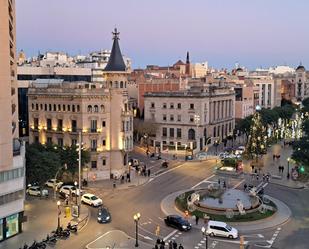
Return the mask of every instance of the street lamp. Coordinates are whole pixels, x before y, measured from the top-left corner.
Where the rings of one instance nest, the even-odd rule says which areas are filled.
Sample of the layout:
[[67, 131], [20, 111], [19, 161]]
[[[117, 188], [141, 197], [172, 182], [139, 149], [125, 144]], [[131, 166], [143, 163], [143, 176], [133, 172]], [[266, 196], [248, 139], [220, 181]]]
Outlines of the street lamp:
[[136, 238], [135, 247], [138, 247], [139, 246], [138, 241], [138, 222], [141, 216], [140, 213], [138, 213], [133, 216], [136, 226]]
[[203, 226], [201, 229], [202, 233], [205, 237], [206, 238], [205, 245], [206, 247], [204, 248], [208, 249], [208, 236], [206, 232], [206, 228]]
[[74, 182], [75, 188], [75, 199], [76, 199], [75, 203], [77, 206], [77, 183], [78, 185], [77, 181]]
[[60, 206], [61, 202], [59, 201], [57, 201], [58, 215], [58, 219], [57, 230], [61, 229], [60, 228], [60, 213], [61, 215]]
[[290, 158], [290, 157], [288, 157], [287, 160], [287, 167], [288, 165], [287, 172], [287, 177], [289, 180], [290, 174], [289, 166]]

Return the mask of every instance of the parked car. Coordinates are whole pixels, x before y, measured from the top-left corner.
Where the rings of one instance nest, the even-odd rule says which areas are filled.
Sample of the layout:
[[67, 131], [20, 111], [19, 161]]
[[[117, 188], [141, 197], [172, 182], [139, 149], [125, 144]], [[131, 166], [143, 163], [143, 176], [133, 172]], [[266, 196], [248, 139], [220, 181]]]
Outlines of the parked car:
[[242, 155], [243, 154], [245, 150], [245, 146], [240, 146], [235, 150], [235, 154], [238, 155]]
[[33, 196], [48, 196], [48, 190], [41, 189], [41, 187], [37, 186], [29, 186], [26, 191], [27, 194]]
[[97, 219], [98, 223], [107, 223], [111, 221], [111, 215], [106, 207], [100, 207], [98, 210]]
[[203, 160], [207, 159], [207, 153], [205, 152], [201, 152], [197, 154], [196, 157], [198, 160]]
[[220, 159], [224, 159], [228, 157], [229, 155], [229, 153], [225, 152], [220, 152], [222, 153], [218, 153], [220, 154], [218, 155]]
[[238, 230], [230, 226], [224, 222], [214, 221], [209, 221], [207, 227], [206, 233], [211, 236], [216, 236], [225, 237], [229, 238], [234, 239], [238, 238]]
[[94, 195], [89, 193], [82, 195], [81, 200], [81, 202], [89, 205], [95, 207], [97, 207], [103, 204], [103, 203], [102, 199], [101, 199]]
[[61, 187], [59, 193], [62, 194], [75, 196], [75, 195], [79, 196], [81, 191], [74, 186], [70, 185], [65, 185]]
[[191, 229], [191, 224], [186, 220], [181, 217], [182, 216], [176, 215], [168, 215], [164, 220], [166, 225], [172, 227], [176, 228], [182, 231], [187, 231]]
[[45, 184], [45, 186], [52, 188], [56, 187], [56, 189], [62, 188], [61, 187], [63, 184], [63, 182], [59, 181], [56, 179], [52, 179], [48, 180]]

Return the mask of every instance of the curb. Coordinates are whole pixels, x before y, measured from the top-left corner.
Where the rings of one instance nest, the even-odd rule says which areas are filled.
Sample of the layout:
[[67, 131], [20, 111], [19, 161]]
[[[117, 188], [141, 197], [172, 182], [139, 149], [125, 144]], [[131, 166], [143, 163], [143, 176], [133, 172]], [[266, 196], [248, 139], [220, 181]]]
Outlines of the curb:
[[271, 184], [272, 184], [284, 187], [291, 189], [303, 189], [306, 187], [304, 185], [296, 187], [294, 187], [283, 184], [270, 181], [268, 182]]

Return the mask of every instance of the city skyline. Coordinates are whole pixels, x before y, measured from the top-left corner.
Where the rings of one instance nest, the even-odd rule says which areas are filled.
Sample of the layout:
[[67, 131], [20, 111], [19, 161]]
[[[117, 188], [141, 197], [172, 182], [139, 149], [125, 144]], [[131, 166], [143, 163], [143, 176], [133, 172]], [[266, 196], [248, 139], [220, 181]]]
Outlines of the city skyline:
[[[227, 1], [194, 1], [195, 5], [182, 1], [170, 1], [166, 3], [158, 0], [153, 8], [147, 3], [136, 0], [129, 3], [118, 1], [112, 3], [100, 1], [92, 1], [91, 5], [86, 5], [79, 1], [71, 1], [61, 2], [61, 10], [59, 1], [52, 2], [31, 0], [25, 2], [17, 0], [17, 50], [23, 49], [29, 57], [35, 55], [40, 51], [62, 51], [73, 55], [108, 48], [111, 41], [110, 33], [116, 25], [119, 30], [123, 53], [132, 59], [133, 68], [143, 67], [148, 64], [171, 65], [179, 59], [184, 60], [186, 51], [190, 51], [191, 62], [209, 61], [210, 66], [218, 68], [233, 68], [236, 62], [251, 69], [285, 64], [295, 67], [301, 62], [304, 66], [308, 65], [309, 48], [305, 46], [309, 41], [309, 37], [305, 31], [305, 24], [309, 22], [309, 17], [304, 14], [309, 4], [304, 1], [298, 1], [296, 5], [290, 1], [283, 3], [276, 0], [271, 2], [262, 1], [246, 3], [237, 0], [232, 3]], [[299, 13], [292, 18], [288, 18], [291, 13]]]

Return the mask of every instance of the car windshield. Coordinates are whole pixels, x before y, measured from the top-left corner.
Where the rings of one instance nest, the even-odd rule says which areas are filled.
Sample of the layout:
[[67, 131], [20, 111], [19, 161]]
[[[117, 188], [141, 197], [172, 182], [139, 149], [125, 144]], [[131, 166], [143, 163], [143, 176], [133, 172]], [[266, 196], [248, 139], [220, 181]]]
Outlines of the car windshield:
[[91, 196], [90, 199], [92, 200], [96, 200], [99, 199], [95, 196]]
[[228, 225], [225, 227], [228, 231], [231, 231], [232, 229], [232, 227]]
[[105, 209], [100, 209], [98, 214], [101, 216], [102, 215], [107, 216], [108, 215], [108, 211], [104, 208]]

